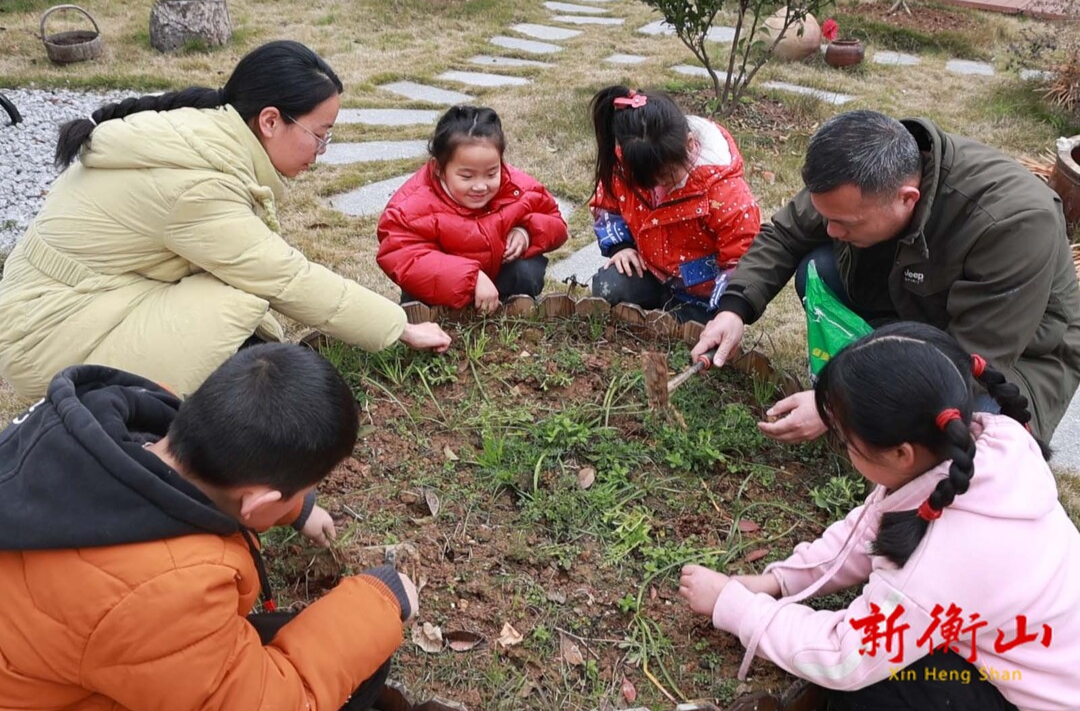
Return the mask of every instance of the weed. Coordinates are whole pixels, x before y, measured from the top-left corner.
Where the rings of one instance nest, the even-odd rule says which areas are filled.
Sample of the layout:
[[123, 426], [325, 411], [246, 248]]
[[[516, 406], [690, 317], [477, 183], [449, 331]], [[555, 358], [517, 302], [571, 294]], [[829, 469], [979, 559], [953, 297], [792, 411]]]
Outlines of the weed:
[[457, 365], [452, 359], [445, 356], [428, 353], [420, 353], [413, 363], [413, 368], [430, 385], [434, 386], [455, 383], [458, 379]]
[[810, 489], [811, 499], [816, 506], [826, 511], [830, 520], [838, 520], [844, 517], [853, 509], [862, 503], [866, 495], [866, 481], [861, 476], [851, 475], [832, 476], [825, 484]]
[[624, 558], [634, 551], [650, 542], [652, 529], [651, 512], [644, 507], [636, 506], [628, 511], [620, 508], [612, 511], [603, 512], [604, 522], [612, 526], [611, 536], [612, 541], [607, 556], [608, 562], [616, 562]]
[[472, 330], [466, 331], [462, 334], [462, 341], [465, 347], [466, 353], [470, 361], [480, 363], [487, 352], [490, 337], [486, 329], [482, 328], [473, 328]]

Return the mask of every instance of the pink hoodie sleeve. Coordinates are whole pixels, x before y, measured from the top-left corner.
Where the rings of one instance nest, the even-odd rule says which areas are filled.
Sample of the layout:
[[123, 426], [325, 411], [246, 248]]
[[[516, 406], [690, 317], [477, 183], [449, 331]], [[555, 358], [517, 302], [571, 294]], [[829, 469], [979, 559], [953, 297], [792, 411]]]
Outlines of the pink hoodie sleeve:
[[[756, 654], [770, 660], [790, 673], [827, 688], [842, 690], [859, 689], [889, 677], [890, 673], [916, 661], [927, 653], [928, 647], [915, 644], [931, 622], [929, 615], [906, 597], [881, 575], [875, 573], [861, 594], [847, 609], [836, 611], [817, 611], [800, 604], [788, 604], [764, 594], [754, 594], [735, 581], [728, 583], [717, 600], [713, 614], [713, 623], [717, 628], [738, 635], [743, 645], [749, 645], [760, 625], [766, 626], [756, 646]], [[866, 645], [867, 654], [862, 652], [867, 628], [856, 629], [852, 624], [875, 614], [872, 604], [886, 619], [902, 606], [893, 623], [897, 632], [891, 639], [891, 647], [886, 650], [884, 636], [879, 638], [876, 652]], [[887, 624], [882, 621], [879, 630], [884, 633]]]
[[[864, 522], [863, 527], [858, 525], [866, 512], [867, 504], [865, 503], [850, 512], [845, 518], [830, 525], [818, 540], [799, 544], [788, 559], [766, 566], [765, 573], [771, 573], [779, 580], [782, 597], [794, 596], [817, 582], [827, 571], [846, 546], [852, 547], [844, 563], [815, 593], [824, 595], [866, 582], [872, 567], [868, 546], [876, 535], [877, 522]], [[866, 501], [880, 495], [876, 489]], [[861, 540], [850, 540], [853, 535], [858, 535]]]

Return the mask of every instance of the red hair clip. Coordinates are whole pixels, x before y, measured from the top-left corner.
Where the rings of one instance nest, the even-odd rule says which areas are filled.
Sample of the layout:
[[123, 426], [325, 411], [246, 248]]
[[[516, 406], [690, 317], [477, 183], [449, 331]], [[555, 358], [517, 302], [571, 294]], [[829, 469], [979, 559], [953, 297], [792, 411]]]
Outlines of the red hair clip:
[[949, 422], [961, 419], [961, 415], [958, 409], [952, 408], [942, 410], [935, 419], [935, 422], [938, 428], [943, 431], [945, 430]]
[[618, 97], [613, 100], [613, 104], [616, 110], [630, 108], [640, 108], [646, 105], [648, 97], [644, 94], [639, 93], [631, 89], [627, 97]]
[[972, 372], [975, 378], [980, 378], [984, 373], [987, 366], [987, 362], [984, 358], [977, 354], [972, 354], [971, 358], [972, 360]]
[[931, 506], [929, 501], [927, 498], [919, 507], [917, 511], [918, 517], [929, 522], [938, 519], [942, 515], [942, 511]]

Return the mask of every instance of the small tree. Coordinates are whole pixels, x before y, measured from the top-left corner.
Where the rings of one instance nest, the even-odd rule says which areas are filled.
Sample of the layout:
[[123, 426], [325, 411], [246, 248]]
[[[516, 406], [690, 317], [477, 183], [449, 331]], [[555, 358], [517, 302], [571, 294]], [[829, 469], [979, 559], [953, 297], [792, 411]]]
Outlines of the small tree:
[[[702, 64], [711, 77], [720, 115], [729, 116], [738, 105], [750, 83], [764, 64], [771, 58], [778, 43], [795, 27], [799, 27], [807, 15], [817, 13], [823, 8], [832, 4], [832, 0], [641, 0], [646, 4], [658, 10], [673, 28], [679, 38]], [[722, 81], [707, 48], [708, 35], [717, 14], [726, 8], [736, 12], [735, 30], [727, 60], [727, 68]], [[765, 20], [781, 8], [787, 10], [781, 30], [774, 35], [764, 27]]]

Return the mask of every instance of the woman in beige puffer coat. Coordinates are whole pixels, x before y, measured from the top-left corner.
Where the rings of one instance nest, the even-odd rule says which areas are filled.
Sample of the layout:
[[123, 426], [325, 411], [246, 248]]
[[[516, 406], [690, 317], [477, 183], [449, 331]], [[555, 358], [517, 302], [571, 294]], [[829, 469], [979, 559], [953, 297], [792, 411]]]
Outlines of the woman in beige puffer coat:
[[339, 108], [342, 84], [323, 59], [298, 42], [276, 41], [259, 47], [241, 60], [223, 89], [194, 88], [110, 104], [63, 127], [56, 153], [61, 168], [79, 159], [55, 181], [45, 205], [6, 262], [0, 286], [0, 375], [27, 397], [41, 396], [54, 373], [71, 364], [101, 363], [146, 376], [182, 394], [189, 393], [251, 337], [278, 342], [285, 335], [270, 309], [363, 349], [380, 350], [400, 340], [414, 347], [445, 351], [451, 340], [435, 323], [409, 325], [399, 305], [311, 261], [281, 238], [275, 203], [284, 194], [284, 180], [305, 171], [327, 147]]

